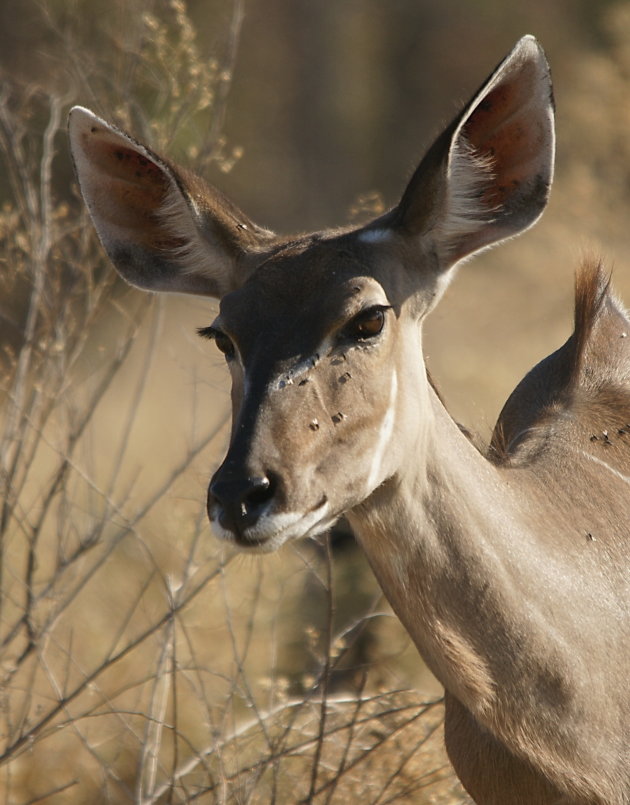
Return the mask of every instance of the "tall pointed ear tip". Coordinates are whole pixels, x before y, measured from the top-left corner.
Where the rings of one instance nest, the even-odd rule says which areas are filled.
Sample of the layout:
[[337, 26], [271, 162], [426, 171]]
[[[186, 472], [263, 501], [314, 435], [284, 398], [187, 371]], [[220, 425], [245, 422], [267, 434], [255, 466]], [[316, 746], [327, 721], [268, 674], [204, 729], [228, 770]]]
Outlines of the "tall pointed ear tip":
[[75, 125], [91, 120], [97, 120], [96, 115], [87, 108], [80, 105], [75, 105], [70, 108], [68, 115], [68, 120], [70, 124]]
[[531, 34], [525, 34], [518, 40], [515, 46], [515, 49], [521, 48], [527, 50], [534, 52], [538, 52], [542, 49], [540, 44], [535, 36]]
[[69, 111], [67, 120], [68, 132], [71, 143], [75, 142], [81, 132], [93, 123], [95, 117], [91, 111], [79, 105], [75, 105]]
[[68, 114], [68, 129], [71, 139], [72, 139], [84, 132], [90, 131], [94, 134], [94, 126], [107, 127], [107, 123], [89, 109], [79, 105], [75, 105], [70, 110]]
[[549, 69], [546, 56], [542, 46], [535, 36], [530, 34], [526, 34], [518, 40], [508, 58], [518, 58], [524, 61], [535, 61], [540, 63], [545, 69]]

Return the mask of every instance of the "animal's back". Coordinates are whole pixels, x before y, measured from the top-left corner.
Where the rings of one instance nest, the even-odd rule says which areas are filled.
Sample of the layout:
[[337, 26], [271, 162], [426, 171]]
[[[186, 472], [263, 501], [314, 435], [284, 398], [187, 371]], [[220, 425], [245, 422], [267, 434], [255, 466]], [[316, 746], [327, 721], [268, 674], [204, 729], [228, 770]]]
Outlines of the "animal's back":
[[[497, 463], [512, 467], [543, 464], [549, 456], [558, 461], [562, 453], [575, 462], [584, 454], [601, 467], [603, 477], [607, 471], [630, 485], [630, 319], [611, 291], [609, 278], [599, 263], [585, 265], [576, 277], [574, 332], [562, 347], [535, 366], [517, 386], [501, 411], [491, 442], [491, 456]], [[630, 515], [630, 489], [629, 488], [627, 511]]]
[[587, 719], [592, 741], [605, 748], [596, 762], [601, 763], [601, 778], [609, 777], [609, 791], [616, 791], [615, 803], [630, 803], [630, 684], [627, 677], [630, 664], [630, 579], [627, 572], [630, 553], [630, 319], [611, 292], [609, 278], [599, 264], [588, 264], [578, 273], [576, 284], [574, 333], [561, 348], [542, 361], [519, 383], [502, 410], [493, 435], [489, 457], [507, 472], [516, 471], [530, 502], [541, 502], [540, 510], [531, 516], [544, 516], [546, 528], [540, 530], [551, 561], [562, 555], [566, 587], [580, 590], [580, 598], [557, 617], [575, 619], [580, 635], [575, 648], [575, 663], [588, 667], [590, 696], [597, 705], [599, 717]]
[[[514, 485], [520, 488], [529, 517], [545, 521], [538, 524], [542, 551], [558, 562], [570, 595], [571, 584], [578, 586], [582, 594], [570, 605], [576, 618], [593, 619], [606, 616], [611, 622], [608, 631], [604, 622], [599, 638], [593, 633], [593, 650], [608, 633], [615, 636], [614, 654], [630, 665], [630, 581], [628, 573], [630, 550], [630, 319], [611, 291], [609, 278], [599, 264], [588, 264], [577, 274], [574, 331], [564, 345], [533, 368], [515, 389], [502, 410], [493, 435], [489, 456], [508, 474], [515, 473]], [[624, 695], [630, 709], [630, 683], [623, 682]]]

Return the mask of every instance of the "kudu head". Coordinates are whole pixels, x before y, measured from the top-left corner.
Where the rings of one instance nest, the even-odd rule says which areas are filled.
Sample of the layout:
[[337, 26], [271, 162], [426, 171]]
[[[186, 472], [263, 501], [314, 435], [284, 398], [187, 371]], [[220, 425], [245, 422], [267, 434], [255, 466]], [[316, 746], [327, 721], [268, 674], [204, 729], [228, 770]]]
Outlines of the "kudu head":
[[70, 141], [80, 186], [103, 246], [123, 278], [143, 289], [207, 295], [221, 299], [219, 316], [200, 333], [214, 339], [232, 374], [233, 426], [229, 451], [208, 488], [208, 513], [219, 534], [244, 548], [270, 551], [290, 539], [323, 532], [342, 514], [358, 506], [385, 482], [400, 474], [409, 460], [418, 461], [430, 393], [421, 354], [421, 322], [441, 296], [457, 264], [474, 253], [526, 229], [536, 221], [546, 204], [553, 172], [553, 114], [549, 70], [543, 53], [534, 38], [525, 36], [429, 149], [396, 207], [367, 226], [326, 231], [288, 239], [256, 226], [216, 190], [195, 176], [176, 167], [82, 107], [73, 108], [70, 119]]

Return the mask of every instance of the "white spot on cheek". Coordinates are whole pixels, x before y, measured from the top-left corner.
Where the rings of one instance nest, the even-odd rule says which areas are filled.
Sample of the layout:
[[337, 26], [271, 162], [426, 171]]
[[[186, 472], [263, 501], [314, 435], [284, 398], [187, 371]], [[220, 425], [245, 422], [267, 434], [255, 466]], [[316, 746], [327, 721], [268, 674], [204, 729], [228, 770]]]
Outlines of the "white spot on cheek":
[[395, 418], [398, 386], [397, 377], [397, 373], [393, 369], [391, 380], [388, 407], [380, 426], [377, 442], [374, 451], [367, 483], [367, 493], [370, 494], [382, 480], [381, 476], [383, 460], [392, 435]]
[[365, 243], [379, 243], [388, 241], [390, 237], [390, 231], [385, 229], [376, 228], [374, 229], [368, 229], [362, 232], [358, 236], [359, 240]]

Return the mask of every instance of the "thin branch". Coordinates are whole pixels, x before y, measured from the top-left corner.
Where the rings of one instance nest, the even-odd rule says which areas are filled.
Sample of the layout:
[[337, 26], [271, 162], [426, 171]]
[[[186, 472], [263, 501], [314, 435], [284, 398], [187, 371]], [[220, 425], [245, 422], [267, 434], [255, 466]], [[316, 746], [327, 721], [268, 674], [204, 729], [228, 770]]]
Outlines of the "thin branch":
[[242, 26], [245, 14], [244, 0], [232, 0], [232, 18], [224, 62], [221, 66], [221, 72], [217, 98], [214, 104], [211, 125], [203, 148], [200, 153], [200, 160], [202, 164], [207, 159], [212, 157], [220, 146], [221, 133], [224, 129], [227, 109], [227, 103], [235, 68]]
[[367, 680], [367, 674], [363, 674], [362, 682], [357, 695], [356, 702], [353, 708], [351, 719], [348, 726], [348, 734], [340, 760], [335, 774], [333, 779], [335, 783], [331, 786], [325, 801], [324, 805], [330, 805], [338, 784], [346, 770], [348, 759], [353, 742], [358, 718], [364, 704], [363, 694]]
[[68, 790], [78, 784], [79, 780], [76, 778], [68, 782], [46, 792], [46, 793], [39, 795], [24, 802], [23, 805], [36, 805], [58, 794], [60, 794]]
[[[396, 799], [399, 792], [394, 793], [391, 797], [386, 800], [382, 800], [387, 791], [400, 777], [406, 765], [416, 753], [440, 727], [442, 723], [433, 725], [417, 742], [411, 744], [410, 748], [402, 753], [399, 761], [383, 783], [381, 789], [372, 805], [384, 805]], [[431, 770], [421, 776], [419, 780], [414, 781], [413, 785], [406, 788], [410, 792], [414, 792], [428, 785], [435, 783], [435, 770]]]
[[[169, 672], [174, 649], [174, 620], [172, 616], [165, 625], [164, 636], [160, 653], [157, 663], [148, 709], [149, 719], [146, 724], [145, 734], [138, 763], [138, 770], [136, 780], [136, 800], [139, 805], [143, 805], [151, 795], [156, 786], [158, 764], [169, 694]], [[174, 603], [173, 598], [169, 594], [169, 608], [173, 611]]]
[[[89, 754], [96, 759], [102, 769], [103, 768], [108, 777], [124, 790], [127, 795], [131, 794], [129, 787], [125, 780], [118, 774], [107, 764], [103, 764], [101, 758], [82, 732], [80, 726], [80, 719], [68, 712], [68, 708], [64, 708], [68, 716], [67, 723], [77, 736], [80, 741]], [[64, 696], [54, 674], [47, 661], [43, 652], [41, 652], [40, 659], [40, 664], [58, 698], [63, 700]]]
[[[363, 762], [384, 744], [397, 734], [422, 717], [427, 712], [423, 709], [413, 715], [401, 723], [396, 725], [391, 731], [383, 735], [379, 736], [375, 743], [362, 751], [351, 761], [344, 768], [343, 773], [346, 774], [351, 770]], [[314, 797], [321, 794], [334, 784], [338, 784], [333, 780], [328, 780], [319, 787], [312, 795], [312, 799], [304, 801], [312, 802]]]
[[[300, 712], [310, 705], [321, 707], [322, 698], [309, 701], [302, 699], [292, 699], [260, 714], [248, 721], [242, 723], [230, 734], [206, 747], [180, 767], [172, 782], [176, 782], [194, 771], [206, 756], [216, 755], [259, 725], [261, 716], [267, 723], [275, 723], [278, 717], [289, 712]], [[427, 702], [388, 707], [374, 714], [370, 714], [357, 718], [354, 712], [349, 722], [328, 728], [326, 735], [327, 738], [346, 730], [351, 724], [354, 728], [412, 711], [398, 731], [443, 703], [442, 698]], [[296, 755], [310, 747], [314, 747], [319, 740], [319, 735], [301, 740], [283, 748], [275, 749], [273, 753], [245, 766], [226, 776], [224, 780], [210, 785], [204, 788], [205, 792], [214, 791], [224, 782], [231, 782], [241, 775], [250, 773], [268, 765], [277, 759]], [[343, 705], [356, 705], [356, 696], [327, 697], [327, 708], [337, 708]], [[361, 699], [361, 707], [381, 701], [385, 701], [403, 690], [376, 694]], [[154, 805], [168, 788], [163, 786], [155, 790], [149, 805]], [[343, 770], [347, 771], [361, 761], [356, 759]], [[379, 739], [379, 745], [387, 740], [392, 733], [388, 733]]]
[[328, 535], [325, 541], [325, 558], [326, 580], [325, 588], [327, 599], [327, 616], [325, 634], [325, 657], [320, 679], [322, 694], [321, 700], [318, 738], [312, 763], [309, 794], [302, 802], [311, 803], [317, 788], [319, 766], [326, 730], [328, 695], [330, 678], [333, 635], [333, 625], [335, 610], [335, 604], [333, 590], [332, 561], [330, 539]]
[[69, 693], [64, 696], [42, 716], [21, 733], [19, 737], [10, 742], [0, 756], [0, 765], [13, 758], [36, 740], [41, 740], [44, 736], [44, 730], [55, 718], [62, 711], [107, 670], [133, 652], [150, 637], [164, 627], [176, 612], [183, 610], [187, 606], [196, 598], [212, 579], [218, 576], [220, 569], [216, 568], [205, 576], [172, 610], [170, 608], [153, 623], [131, 640], [121, 649], [87, 674], [79, 684]]
[[[13, 640], [21, 627], [26, 625], [29, 638], [33, 642], [36, 634], [31, 622], [31, 618], [37, 603], [48, 598], [54, 585], [59, 581], [59, 574], [54, 575], [36, 597], [34, 591], [33, 576], [37, 562], [36, 546], [51, 505], [73, 466], [72, 458], [75, 447], [91, 422], [104, 394], [111, 384], [128, 355], [134, 340], [138, 325], [134, 324], [132, 330], [128, 335], [112, 361], [102, 379], [93, 392], [82, 416], [72, 429], [60, 458], [60, 462], [40, 502], [40, 512], [37, 520], [30, 529], [28, 558], [25, 577], [26, 600], [23, 613], [10, 629], [3, 639], [0, 647], [4, 648]], [[73, 561], [83, 555], [87, 546], [83, 544], [75, 553]], [[71, 560], [58, 570], [62, 572], [72, 565]], [[92, 545], [94, 541], [90, 540], [88, 547]], [[105, 517], [100, 522], [105, 523]], [[34, 423], [30, 423], [34, 429]]]

